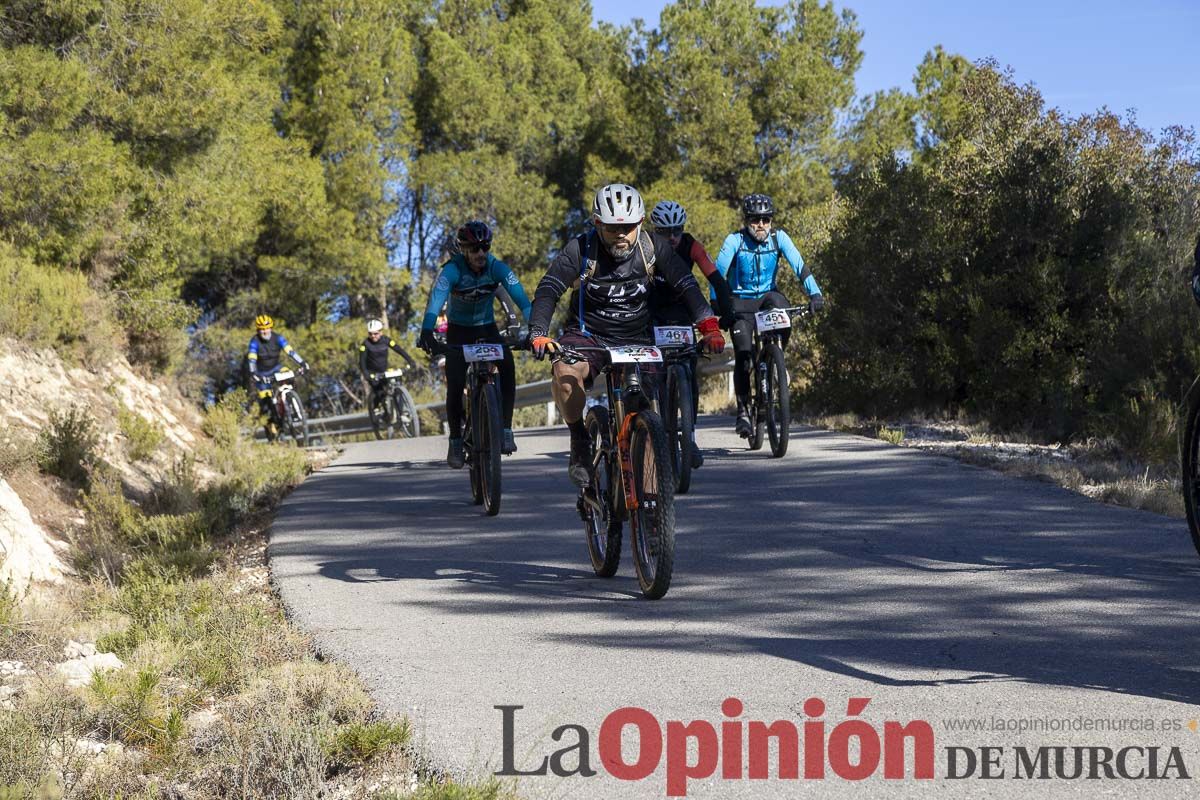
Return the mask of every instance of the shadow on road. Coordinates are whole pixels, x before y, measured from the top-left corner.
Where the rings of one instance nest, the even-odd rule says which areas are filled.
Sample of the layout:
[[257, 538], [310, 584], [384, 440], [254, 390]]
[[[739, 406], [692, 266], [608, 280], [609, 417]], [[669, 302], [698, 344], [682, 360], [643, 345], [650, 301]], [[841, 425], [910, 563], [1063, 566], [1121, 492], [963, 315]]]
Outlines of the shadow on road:
[[[605, 581], [591, 574], [572, 492], [559, 464], [536, 452], [504, 462], [505, 495], [500, 517], [487, 518], [470, 502], [467, 476], [431, 461], [342, 463], [311, 478], [289, 501], [277, 520], [270, 554], [283, 572], [314, 568], [325, 578], [361, 585], [366, 599], [373, 583], [435, 581], [441, 589], [394, 602], [418, 605], [430, 614], [493, 616], [498, 625], [515, 616], [558, 610], [565, 622], [540, 634], [547, 640], [690, 653], [758, 653], [886, 686], [932, 686], [1004, 681], [1090, 688], [1195, 703], [1200, 701], [1200, 660], [1195, 603], [1200, 585], [1200, 570], [1182, 522], [1093, 502], [1048, 484], [1010, 478], [936, 456], [815, 430], [797, 429], [790, 455], [780, 462], [758, 452], [712, 449], [690, 495], [679, 498], [676, 579], [666, 600], [640, 601], [626, 543], [619, 577]], [[647, 620], [658, 633], [645, 635]]]

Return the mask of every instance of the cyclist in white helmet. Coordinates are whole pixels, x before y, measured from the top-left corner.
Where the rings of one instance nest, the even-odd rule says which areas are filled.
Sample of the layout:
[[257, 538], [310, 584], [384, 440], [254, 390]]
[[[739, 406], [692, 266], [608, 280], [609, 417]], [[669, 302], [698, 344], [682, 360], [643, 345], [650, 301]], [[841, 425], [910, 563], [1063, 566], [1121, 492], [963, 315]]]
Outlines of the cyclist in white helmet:
[[372, 406], [381, 401], [383, 388], [387, 385], [383, 376], [388, 370], [389, 349], [395, 351], [406, 361], [410, 369], [416, 371], [417, 363], [395, 340], [383, 335], [384, 325], [380, 319], [372, 318], [367, 323], [367, 337], [359, 344], [359, 367], [371, 390], [371, 396], [368, 401]]
[[[569, 240], [538, 285], [533, 302], [530, 326], [531, 347], [539, 358], [558, 349], [559, 343], [575, 346], [652, 343], [650, 287], [653, 275], [661, 272], [665, 285], [678, 294], [703, 336], [702, 343], [711, 352], [721, 352], [726, 344], [717, 322], [687, 264], [675, 252], [667, 238], [641, 229], [646, 210], [639, 192], [628, 184], [610, 184], [596, 191], [592, 207], [593, 229]], [[571, 453], [568, 470], [571, 481], [583, 486], [589, 479], [590, 445], [583, 420], [586, 389], [605, 362], [598, 353], [574, 365], [560, 361], [554, 365], [552, 389], [556, 404], [571, 434]], [[557, 341], [548, 335], [550, 322], [558, 300], [570, 288], [574, 288], [563, 333]]]
[[[657, 203], [651, 212], [650, 219], [656, 233], [665, 236], [681, 259], [691, 268], [698, 265], [709, 284], [715, 312], [722, 321], [722, 327], [728, 328], [734, 321], [732, 314], [732, 294], [729, 286], [702, 245], [691, 234], [686, 232], [687, 214], [683, 206], [673, 201], [665, 200]], [[652, 302], [652, 315], [654, 324], [664, 326], [689, 325], [691, 319], [680, 297], [663, 284], [656, 274]], [[696, 378], [696, 357], [692, 358], [692, 409], [694, 418], [698, 412], [699, 382]], [[703, 463], [703, 456], [699, 448], [694, 446], [692, 450], [692, 468], [699, 468]]]

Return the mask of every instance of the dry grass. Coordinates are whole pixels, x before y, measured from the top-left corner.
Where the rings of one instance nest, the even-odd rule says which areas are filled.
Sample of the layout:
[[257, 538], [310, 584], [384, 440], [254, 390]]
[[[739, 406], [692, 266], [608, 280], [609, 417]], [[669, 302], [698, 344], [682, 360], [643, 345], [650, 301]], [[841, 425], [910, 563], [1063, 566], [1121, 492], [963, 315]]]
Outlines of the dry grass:
[[1173, 465], [1151, 466], [1129, 457], [1112, 441], [1090, 440], [1067, 446], [1039, 443], [1021, 432], [1000, 434], [990, 431], [982, 423], [960, 420], [949, 422], [922, 420], [883, 423], [850, 414], [812, 417], [805, 422], [821, 427], [879, 439], [898, 445], [913, 447], [951, 456], [965, 462], [1017, 476], [1047, 481], [1103, 502], [1180, 518], [1185, 515], [1177, 468]]
[[[488, 787], [446, 787], [432, 777], [421, 787], [406, 748], [412, 733], [406, 720], [381, 719], [359, 679], [345, 667], [316, 660], [308, 637], [289, 624], [267, 583], [265, 529], [275, 505], [306, 470], [303, 453], [292, 448], [251, 445], [235, 434], [243, 415], [228, 404], [211, 413], [205, 427], [213, 437], [206, 460], [217, 467], [218, 477], [202, 486], [192, 461], [181, 461], [140, 505], [123, 496], [121, 484], [102, 468], [92, 471], [87, 492], [79, 495], [88, 520], [75, 531], [75, 561], [81, 576], [61, 591], [20, 600], [0, 586], [0, 658], [19, 659], [35, 670], [36, 677], [23, 679], [13, 711], [0, 711], [0, 798], [52, 797], [294, 798], [375, 796], [394, 789], [407, 797], [414, 782], [426, 797], [501, 798]], [[50, 676], [71, 639], [96, 643], [98, 651], [115, 653], [125, 665], [121, 670], [95, 675], [88, 686], [73, 691]]]

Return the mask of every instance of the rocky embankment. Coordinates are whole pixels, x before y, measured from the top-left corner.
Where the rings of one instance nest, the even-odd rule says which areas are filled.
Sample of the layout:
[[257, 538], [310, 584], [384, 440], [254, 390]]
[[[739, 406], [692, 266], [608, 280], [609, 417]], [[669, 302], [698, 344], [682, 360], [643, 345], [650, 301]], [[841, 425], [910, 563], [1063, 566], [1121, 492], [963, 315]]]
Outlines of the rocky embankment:
[[[53, 415], [81, 409], [94, 424], [98, 457], [116, 471], [132, 496], [146, 493], [184, 455], [192, 453], [199, 438], [200, 414], [174, 390], [157, 384], [136, 372], [123, 357], [90, 367], [66, 365], [53, 350], [35, 350], [16, 343], [0, 342], [0, 448], [30, 447], [50, 423]], [[19, 595], [39, 584], [60, 583], [69, 569], [65, 560], [66, 541], [83, 518], [71, 507], [72, 489], [33, 470], [5, 469], [0, 475], [0, 579]], [[130, 447], [132, 438], [137, 436], [139, 447]]]

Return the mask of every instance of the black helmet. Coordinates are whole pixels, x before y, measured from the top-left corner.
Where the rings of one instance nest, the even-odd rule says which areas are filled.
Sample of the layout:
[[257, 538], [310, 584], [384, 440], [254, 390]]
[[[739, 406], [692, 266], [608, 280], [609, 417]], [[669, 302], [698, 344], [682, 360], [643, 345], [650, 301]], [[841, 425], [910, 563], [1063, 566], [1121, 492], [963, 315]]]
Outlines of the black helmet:
[[473, 220], [460, 227], [457, 232], [457, 241], [459, 245], [482, 244], [489, 244], [492, 240], [492, 232], [487, 224], [478, 220]]
[[762, 194], [749, 194], [743, 198], [742, 205], [742, 211], [743, 217], [760, 216], [773, 216], [775, 213], [775, 207], [772, 200], [768, 195]]

